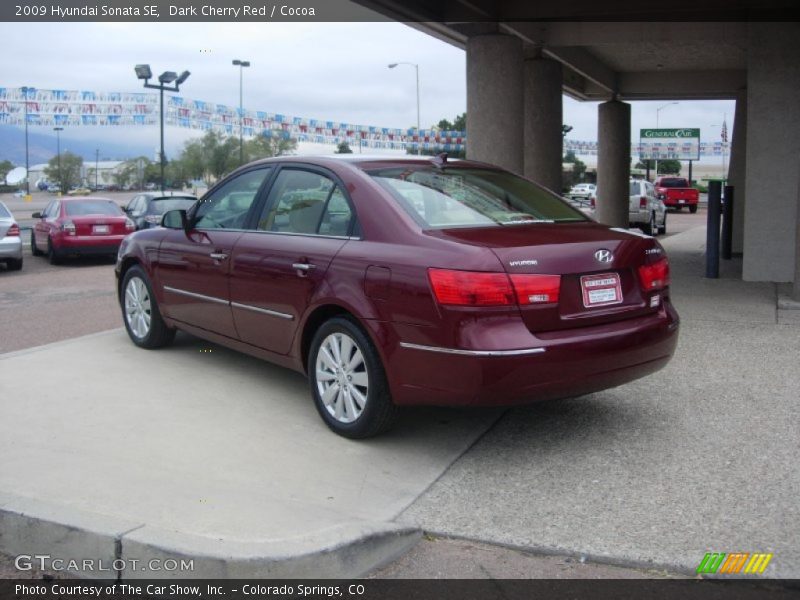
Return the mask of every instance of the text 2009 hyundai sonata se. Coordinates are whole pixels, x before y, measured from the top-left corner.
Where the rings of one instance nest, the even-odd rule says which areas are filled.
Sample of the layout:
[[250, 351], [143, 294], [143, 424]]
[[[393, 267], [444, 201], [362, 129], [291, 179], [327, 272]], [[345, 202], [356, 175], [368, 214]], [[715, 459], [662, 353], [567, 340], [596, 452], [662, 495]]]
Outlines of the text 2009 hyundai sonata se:
[[151, 349], [171, 342], [176, 328], [308, 374], [317, 409], [331, 430], [351, 438], [367, 437], [388, 429], [401, 405], [508, 405], [579, 395], [615, 386], [654, 372], [666, 364], [676, 348], [679, 319], [669, 299], [669, 265], [663, 249], [652, 237], [599, 225], [545, 189], [503, 170], [476, 162], [355, 156], [348, 158], [283, 157], [250, 163], [223, 179], [188, 211], [168, 211], [160, 228], [137, 232], [124, 239], [115, 268], [125, 328], [136, 345]]

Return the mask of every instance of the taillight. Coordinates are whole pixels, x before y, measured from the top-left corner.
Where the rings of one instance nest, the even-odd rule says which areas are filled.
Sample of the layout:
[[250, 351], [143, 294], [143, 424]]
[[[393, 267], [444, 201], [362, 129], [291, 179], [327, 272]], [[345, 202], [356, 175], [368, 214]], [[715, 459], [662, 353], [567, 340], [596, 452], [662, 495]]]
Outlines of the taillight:
[[514, 304], [514, 293], [508, 277], [505, 273], [491, 273], [448, 270], [429, 268], [428, 273], [432, 288], [438, 302], [444, 305], [475, 306], [501, 306]]
[[136, 231], [136, 227], [135, 222], [128, 218], [125, 222], [125, 227], [127, 231]]
[[646, 208], [647, 206], [647, 197], [645, 196], [641, 196], [640, 198], [639, 207], [642, 208]]
[[76, 229], [75, 224], [71, 221], [65, 221], [61, 226], [61, 230], [72, 236], [76, 235]]
[[6, 233], [6, 236], [13, 237], [11, 236], [19, 237], [20, 235], [20, 231], [19, 226], [15, 223], [13, 223], [8, 229]]
[[596, 200], [595, 196], [593, 194], [590, 198], [590, 204], [591, 208], [595, 208]]
[[668, 260], [663, 258], [654, 263], [641, 265], [638, 269], [641, 288], [645, 292], [653, 291], [662, 289], [668, 286], [670, 282], [670, 273]]
[[512, 274], [510, 276], [516, 295], [517, 303], [523, 306], [530, 304], [538, 304], [557, 303], [559, 299], [561, 277], [557, 275], [525, 274]]
[[144, 218], [145, 221], [151, 224], [156, 225], [160, 225], [162, 217], [161, 215], [146, 215]]

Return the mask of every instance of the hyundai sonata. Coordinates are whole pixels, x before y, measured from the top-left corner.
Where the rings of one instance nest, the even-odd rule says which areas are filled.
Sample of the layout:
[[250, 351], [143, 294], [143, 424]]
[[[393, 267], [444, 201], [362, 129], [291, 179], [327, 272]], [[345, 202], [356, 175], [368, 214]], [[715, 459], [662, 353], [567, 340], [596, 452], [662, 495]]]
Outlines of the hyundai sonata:
[[351, 156], [347, 158], [282, 157], [253, 162], [220, 181], [190, 209], [166, 212], [160, 228], [141, 231], [124, 238], [115, 267], [123, 321], [133, 343], [149, 349], [169, 344], [178, 329], [307, 374], [317, 411], [332, 430], [347, 437], [364, 438], [388, 429], [402, 405], [500, 406], [585, 394], [631, 381], [664, 367], [675, 350], [679, 320], [669, 296], [669, 265], [662, 246], [650, 236], [598, 224], [544, 188], [501, 169], [470, 161], [448, 161], [445, 155], [429, 159]]

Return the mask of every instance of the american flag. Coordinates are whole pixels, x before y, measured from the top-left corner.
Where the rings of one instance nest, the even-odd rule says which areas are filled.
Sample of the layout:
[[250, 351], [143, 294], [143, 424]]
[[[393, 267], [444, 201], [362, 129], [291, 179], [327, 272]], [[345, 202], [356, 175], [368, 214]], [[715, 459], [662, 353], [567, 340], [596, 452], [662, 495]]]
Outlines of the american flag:
[[728, 139], [728, 134], [726, 120], [724, 118], [721, 130], [721, 140], [722, 142], [727, 143]]

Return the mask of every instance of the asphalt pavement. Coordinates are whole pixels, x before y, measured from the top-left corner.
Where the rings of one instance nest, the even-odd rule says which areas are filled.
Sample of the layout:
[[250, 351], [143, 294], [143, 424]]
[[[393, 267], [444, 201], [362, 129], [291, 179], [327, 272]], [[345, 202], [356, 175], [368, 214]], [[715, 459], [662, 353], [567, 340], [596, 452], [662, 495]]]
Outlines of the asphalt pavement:
[[[194, 570], [171, 572], [167, 576], [354, 576], [372, 572], [417, 545], [408, 558], [428, 550], [431, 541], [418, 542], [423, 532], [560, 558], [558, 565], [589, 562], [691, 575], [705, 552], [771, 552], [775, 555], [765, 577], [799, 577], [800, 473], [797, 469], [800, 377], [796, 367], [800, 338], [799, 311], [778, 310], [776, 285], [738, 281], [739, 260], [724, 265], [720, 280], [703, 279], [703, 226], [664, 239], [673, 267], [672, 295], [683, 320], [676, 358], [662, 371], [645, 379], [597, 394], [507, 411], [409, 410], [396, 430], [379, 439], [356, 443], [330, 434], [314, 411], [302, 376], [183, 335], [172, 348], [150, 353], [132, 346], [121, 329], [0, 355], [0, 414], [0, 550], [9, 554], [43, 552], [62, 557], [146, 558], [194, 557]], [[416, 571], [420, 577], [452, 572], [430, 568]], [[128, 568], [123, 577], [151, 575]], [[467, 576], [492, 576], [485, 570]]]

